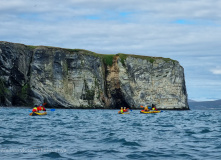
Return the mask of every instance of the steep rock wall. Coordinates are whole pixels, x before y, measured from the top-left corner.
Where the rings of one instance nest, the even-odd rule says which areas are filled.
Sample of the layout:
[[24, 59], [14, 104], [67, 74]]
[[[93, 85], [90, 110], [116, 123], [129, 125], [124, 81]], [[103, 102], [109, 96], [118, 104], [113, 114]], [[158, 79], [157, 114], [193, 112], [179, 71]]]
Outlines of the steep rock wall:
[[32, 57], [32, 50], [26, 46], [18, 44], [2, 42], [0, 42], [0, 96], [1, 104], [11, 106], [11, 105], [22, 104], [26, 104], [28, 100], [28, 96], [27, 95], [29, 82], [30, 66], [31, 61]]
[[37, 47], [34, 51], [33, 62], [32, 60], [31, 67], [30, 86], [34, 95], [33, 99], [35, 103], [40, 103], [44, 101], [48, 102], [52, 106], [72, 108], [83, 108], [87, 107], [92, 108], [103, 107], [104, 105], [100, 99], [100, 94], [104, 89], [104, 78], [102, 72], [102, 63], [100, 59], [94, 56], [81, 54], [80, 52], [75, 52], [71, 53], [67, 51], [61, 49], [57, 49], [44, 47]]
[[187, 95], [184, 74], [184, 70], [177, 61], [156, 57], [146, 57], [142, 56], [118, 54], [119, 55], [104, 55], [96, 54], [92, 52], [83, 50], [74, 50], [40, 46], [36, 47], [6, 42], [0, 42], [0, 99], [1, 105], [14, 106], [24, 105], [29, 106], [47, 101], [48, 107], [75, 108], [118, 108], [122, 106], [138, 108], [142, 105], [147, 105], [156, 104], [158, 108], [165, 109], [189, 109], [187, 101]]
[[146, 60], [130, 57], [125, 60], [125, 67], [120, 62], [119, 65], [120, 70], [119, 75], [120, 79], [121, 89], [127, 102], [128, 102], [130, 106], [134, 104], [142, 105], [146, 105], [150, 106], [152, 104], [157, 104], [158, 108], [167, 109], [186, 109], [188, 105], [187, 100], [187, 95], [184, 76], [184, 70], [177, 61], [166, 61], [162, 59], [157, 59], [152, 63]]

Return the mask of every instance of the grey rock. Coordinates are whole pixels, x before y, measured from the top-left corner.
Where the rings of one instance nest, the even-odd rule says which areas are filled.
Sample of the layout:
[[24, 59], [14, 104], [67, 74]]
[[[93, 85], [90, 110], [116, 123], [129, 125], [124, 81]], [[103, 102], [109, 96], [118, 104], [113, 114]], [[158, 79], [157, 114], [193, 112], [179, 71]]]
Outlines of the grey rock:
[[107, 65], [104, 60], [104, 56], [84, 50], [73, 50], [51, 47], [38, 46], [36, 47], [6, 42], [0, 42], [0, 105], [19, 106], [23, 105], [30, 106], [36, 105], [47, 102], [47, 107], [74, 108], [114, 108], [127, 107], [140, 108], [140, 104], [144, 106], [154, 104], [160, 109], [189, 109], [187, 101], [187, 93], [185, 84], [184, 71], [183, 67], [176, 61], [162, 58], [156, 58], [152, 61], [138, 56], [127, 55], [125, 59], [121, 59], [118, 54], [114, 56], [112, 65]]

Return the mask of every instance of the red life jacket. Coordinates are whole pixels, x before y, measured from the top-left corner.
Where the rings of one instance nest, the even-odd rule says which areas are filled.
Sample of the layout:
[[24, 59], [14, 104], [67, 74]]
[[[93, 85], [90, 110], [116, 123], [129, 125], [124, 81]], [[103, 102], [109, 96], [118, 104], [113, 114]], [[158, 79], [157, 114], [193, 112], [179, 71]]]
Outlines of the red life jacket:
[[37, 107], [34, 107], [32, 111], [33, 112], [37, 112], [38, 111]]
[[40, 106], [36, 108], [38, 109], [36, 110], [41, 111], [46, 111], [46, 109], [42, 106]]

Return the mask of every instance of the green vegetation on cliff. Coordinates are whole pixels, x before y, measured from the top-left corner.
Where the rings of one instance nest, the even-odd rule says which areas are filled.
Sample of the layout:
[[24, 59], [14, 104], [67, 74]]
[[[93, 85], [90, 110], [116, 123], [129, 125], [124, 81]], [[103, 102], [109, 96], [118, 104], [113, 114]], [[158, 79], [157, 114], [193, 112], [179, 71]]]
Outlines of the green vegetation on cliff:
[[28, 48], [32, 49], [32, 50], [37, 48], [38, 46], [27, 45]]
[[4, 96], [9, 93], [9, 91], [5, 86], [4, 82], [0, 77], [0, 96]]
[[81, 49], [65, 49], [68, 51], [72, 53], [76, 53], [86, 55], [90, 55], [96, 57], [101, 58], [106, 65], [111, 66], [112, 66], [113, 62], [114, 55], [115, 56], [117, 55], [111, 54], [100, 54], [93, 52]]
[[178, 61], [174, 60], [173, 60], [169, 58], [157, 57], [146, 56], [136, 55], [132, 55], [120, 53], [116, 54], [120, 57], [121, 61], [122, 64], [125, 65], [125, 62], [126, 58], [130, 57], [142, 59], [149, 61], [151, 63], [155, 63], [153, 62], [157, 59], [161, 59], [165, 61], [166, 62], [173, 62], [173, 63]]
[[3, 79], [0, 78], [0, 103], [4, 103], [5, 101], [5, 96], [6, 98], [9, 93], [10, 92], [5, 86]]
[[30, 88], [29, 84], [24, 84], [26, 85], [22, 86], [21, 92], [19, 96], [21, 98], [25, 100], [27, 97], [28, 91]]
[[[116, 54], [100, 54], [90, 51], [82, 49], [70, 49], [62, 48], [47, 46], [42, 46], [40, 47], [45, 47], [49, 49], [62, 49], [71, 53], [75, 53], [83, 55], [87, 55], [96, 57], [101, 58], [106, 65], [111, 66], [112, 66], [113, 62], [113, 58], [116, 56], [119, 56], [121, 60], [121, 62], [125, 67], [125, 62], [126, 58], [130, 57], [142, 59], [149, 61], [150, 63], [154, 63], [156, 60], [157, 59], [161, 59], [168, 63], [168, 62], [172, 62], [174, 63], [178, 61], [174, 60], [173, 60], [169, 58], [157, 57], [145, 56], [137, 55], [133, 55], [121, 53]], [[32, 49], [35, 49], [41, 46], [33, 46], [29, 45], [28, 47]]]
[[155, 59], [161, 59], [168, 63], [168, 62], [172, 62], [174, 63], [178, 61], [174, 60], [173, 60], [169, 58], [158, 57], [144, 56], [138, 55], [134, 55], [119, 53], [115, 55], [113, 54], [100, 54], [93, 52], [85, 50], [79, 49], [67, 49], [68, 51], [88, 55], [90, 55], [101, 58], [104, 62], [106, 64], [109, 66], [112, 66], [113, 62], [113, 58], [116, 56], [119, 56], [121, 60], [121, 62], [125, 67], [125, 60], [129, 57], [137, 58], [146, 60], [150, 62], [151, 63], [155, 63], [153, 62], [157, 60]]

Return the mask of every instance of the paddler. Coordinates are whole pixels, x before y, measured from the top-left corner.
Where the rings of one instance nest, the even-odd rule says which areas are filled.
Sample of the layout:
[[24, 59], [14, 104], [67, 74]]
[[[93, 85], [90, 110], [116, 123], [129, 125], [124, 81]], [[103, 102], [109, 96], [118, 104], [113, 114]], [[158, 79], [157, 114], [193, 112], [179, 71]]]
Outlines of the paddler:
[[44, 109], [44, 104], [42, 105], [41, 103], [41, 105], [37, 107], [37, 106], [36, 104], [32, 111], [33, 112], [46, 111], [45, 107]]
[[153, 103], [152, 106], [152, 110], [157, 110], [155, 105]]
[[37, 106], [36, 104], [32, 111], [33, 112], [38, 112]]
[[123, 113], [124, 111], [122, 106], [120, 112]]
[[147, 105], [144, 109], [144, 111], [149, 111], [148, 107]]
[[126, 107], [124, 107], [123, 112], [128, 112], [128, 108], [127, 110]]

